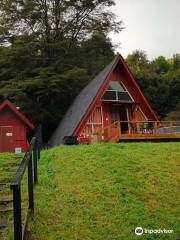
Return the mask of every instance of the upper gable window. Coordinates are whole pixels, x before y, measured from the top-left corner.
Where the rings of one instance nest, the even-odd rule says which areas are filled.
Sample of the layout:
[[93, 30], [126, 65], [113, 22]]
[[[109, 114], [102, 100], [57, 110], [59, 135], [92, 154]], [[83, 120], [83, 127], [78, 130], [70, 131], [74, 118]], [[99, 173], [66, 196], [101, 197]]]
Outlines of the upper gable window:
[[104, 94], [102, 99], [108, 101], [119, 101], [132, 102], [132, 100], [128, 92], [124, 87], [124, 86], [117, 81], [110, 81], [109, 85], [105, 93]]
[[109, 86], [107, 90], [112, 90], [120, 92], [125, 92], [126, 91], [122, 85], [117, 81], [110, 81]]

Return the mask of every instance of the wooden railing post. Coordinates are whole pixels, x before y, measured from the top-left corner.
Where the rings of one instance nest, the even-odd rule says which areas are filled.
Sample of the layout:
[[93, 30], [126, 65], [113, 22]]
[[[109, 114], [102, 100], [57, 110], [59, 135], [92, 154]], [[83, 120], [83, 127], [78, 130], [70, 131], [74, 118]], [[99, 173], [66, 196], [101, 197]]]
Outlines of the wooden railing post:
[[13, 191], [13, 209], [14, 225], [14, 240], [22, 240], [22, 226], [21, 209], [21, 189], [20, 185], [14, 185], [10, 187]]
[[101, 134], [98, 128], [97, 133], [97, 141], [98, 143], [101, 139]]
[[170, 125], [170, 132], [173, 133], [174, 132], [173, 129], [173, 122], [171, 120]]
[[157, 134], [158, 132], [157, 122], [152, 122], [154, 125], [154, 134]]
[[111, 138], [111, 126], [109, 124], [108, 129], [108, 140], [112, 139]]
[[103, 142], [104, 140], [104, 128], [102, 126], [102, 132], [101, 130], [102, 137], [101, 135]]
[[38, 138], [37, 143], [37, 147], [38, 157], [38, 161], [40, 158], [40, 143]]
[[103, 134], [102, 133], [103, 131], [101, 126], [100, 131], [100, 143], [102, 140], [102, 136]]
[[40, 158], [40, 150], [42, 146], [42, 127], [40, 124], [36, 131], [35, 136], [37, 140], [37, 156], [39, 160]]
[[118, 121], [118, 137], [120, 140], [121, 132], [121, 128], [120, 121]]
[[[34, 185], [38, 180], [38, 173], [37, 169], [38, 161], [38, 149], [40, 152], [40, 148], [39, 143], [37, 140], [37, 136], [32, 138], [29, 148], [29, 151], [25, 154], [19, 167], [16, 174], [10, 183], [10, 188], [13, 192], [13, 210], [14, 216], [13, 214], [14, 219], [13, 223], [14, 227], [14, 240], [23, 240], [25, 237], [28, 218], [29, 218], [30, 214], [34, 213]], [[22, 226], [22, 221], [21, 196], [21, 182], [26, 169], [28, 170], [28, 210], [25, 224], [23, 225]]]
[[31, 154], [28, 165], [28, 187], [29, 203], [29, 209], [32, 214], [34, 211], [34, 192], [33, 179], [32, 164], [32, 154]]
[[137, 126], [137, 133], [140, 134], [140, 123], [138, 122], [136, 122]]
[[37, 162], [38, 158], [37, 160], [37, 152], [38, 154], [37, 149], [37, 138], [36, 140], [33, 151], [33, 160], [34, 166], [33, 164], [34, 170], [34, 183], [38, 183], [38, 175]]

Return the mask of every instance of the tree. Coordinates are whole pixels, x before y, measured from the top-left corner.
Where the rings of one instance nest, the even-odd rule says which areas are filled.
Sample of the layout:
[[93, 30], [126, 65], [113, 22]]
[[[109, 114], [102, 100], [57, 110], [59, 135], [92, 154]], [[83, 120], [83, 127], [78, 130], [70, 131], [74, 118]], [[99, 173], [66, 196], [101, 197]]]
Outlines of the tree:
[[135, 50], [133, 53], [128, 55], [126, 59], [127, 62], [134, 74], [138, 74], [142, 72], [142, 70], [147, 69], [148, 69], [149, 65], [149, 62], [147, 56], [145, 52], [140, 50]]
[[43, 123], [45, 139], [47, 141], [53, 130], [49, 126], [55, 127], [75, 97], [88, 82], [114, 57], [113, 45], [107, 36], [110, 31], [121, 31], [121, 22], [117, 22], [115, 16], [107, 9], [115, 3], [111, 0], [69, 0], [71, 1], [59, 0], [0, 0], [0, 95], [1, 100], [6, 97], [20, 105], [25, 114], [27, 114], [35, 124]]
[[141, 51], [136, 51], [126, 57], [128, 58], [126, 60], [129, 65], [131, 70], [133, 73], [143, 92], [149, 101], [151, 105], [156, 112], [160, 117], [160, 118], [164, 118], [172, 114], [168, 115], [169, 112], [173, 112], [174, 115], [176, 111], [179, 112], [180, 96], [180, 67], [179, 63], [180, 61], [179, 54], [174, 55], [172, 59], [166, 59], [165, 57], [161, 56], [152, 61], [149, 61], [145, 53]]
[[117, 32], [121, 30], [121, 22], [115, 21], [115, 15], [106, 9], [114, 4], [114, 0], [72, 0], [68, 1], [62, 0], [1, 0], [0, 11], [2, 13], [0, 18], [1, 34], [1, 38], [2, 42], [12, 43], [17, 36], [23, 35], [34, 36], [34, 41], [41, 41], [41, 50], [48, 58], [56, 55], [56, 49], [53, 43], [62, 42], [66, 42], [64, 50], [66, 51], [73, 46], [76, 41], [80, 42], [92, 35], [93, 31], [97, 30], [104, 33], [106, 35], [111, 31], [115, 31]]
[[173, 57], [173, 69], [177, 69], [175, 70], [180, 69], [180, 54], [175, 54]]
[[168, 72], [169, 68], [170, 70], [170, 65], [168, 61], [164, 56], [159, 56], [159, 57], [155, 59], [152, 63], [152, 67], [153, 67], [155, 72], [159, 74], [165, 73]]

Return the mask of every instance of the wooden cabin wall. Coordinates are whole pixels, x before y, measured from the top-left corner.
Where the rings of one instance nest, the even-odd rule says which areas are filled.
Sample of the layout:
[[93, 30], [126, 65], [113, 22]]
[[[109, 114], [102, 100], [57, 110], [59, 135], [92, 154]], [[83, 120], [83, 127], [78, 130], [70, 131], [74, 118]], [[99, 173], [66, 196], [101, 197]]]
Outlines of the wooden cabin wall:
[[143, 113], [139, 107], [135, 107], [131, 105], [127, 107], [128, 111], [128, 121], [144, 121], [146, 120], [147, 122], [147, 119], [145, 115]]
[[0, 113], [0, 152], [14, 152], [15, 150], [15, 148], [19, 148], [19, 146], [22, 150], [23, 151], [27, 151], [28, 147], [26, 137], [26, 127], [9, 108], [5, 107]]
[[145, 116], [142, 112], [140, 108], [136, 108], [134, 112], [134, 119], [132, 120], [137, 121], [143, 121], [147, 120], [145, 117]]
[[88, 136], [93, 136], [94, 134], [94, 138], [97, 138], [92, 141], [97, 142], [103, 139], [98, 139], [98, 133], [101, 133], [102, 131], [103, 121], [102, 110], [102, 106], [100, 105], [98, 105], [93, 112], [88, 119], [87, 123], [86, 123], [84, 128], [81, 134]]

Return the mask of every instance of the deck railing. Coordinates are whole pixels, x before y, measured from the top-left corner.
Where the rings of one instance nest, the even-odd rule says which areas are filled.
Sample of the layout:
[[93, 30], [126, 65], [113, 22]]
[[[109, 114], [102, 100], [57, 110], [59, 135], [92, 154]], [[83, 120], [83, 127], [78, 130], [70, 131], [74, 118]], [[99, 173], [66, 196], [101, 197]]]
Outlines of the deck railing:
[[90, 138], [94, 136], [96, 136], [98, 140], [102, 140], [106, 139], [111, 140], [121, 139], [121, 138], [126, 136], [133, 137], [143, 136], [148, 138], [148, 136], [162, 136], [160, 137], [167, 136], [167, 137], [174, 136], [179, 136], [180, 138], [180, 121], [115, 121], [115, 122], [95, 132], [94, 133]]
[[[10, 188], [13, 192], [13, 213], [14, 219], [13, 223], [14, 227], [14, 240], [23, 240], [26, 238], [26, 234], [27, 226], [29, 218], [34, 212], [34, 187], [38, 182], [38, 161], [40, 158], [40, 152], [42, 141], [41, 125], [36, 130], [35, 134], [30, 143], [29, 149], [24, 156], [24, 157], [18, 169], [16, 174], [12, 180], [10, 184]], [[22, 221], [22, 211], [21, 204], [22, 206], [21, 189], [21, 182], [26, 171], [27, 169], [28, 199], [28, 203], [26, 216], [24, 224]]]
[[179, 132], [180, 134], [180, 121], [172, 122], [174, 121], [164, 121], [160, 122], [156, 121], [122, 121], [115, 123], [120, 126], [120, 130], [123, 124], [127, 125], [128, 130], [123, 132], [121, 130], [121, 134], [132, 134], [130, 135], [137, 134], [160, 134], [177, 133]]

